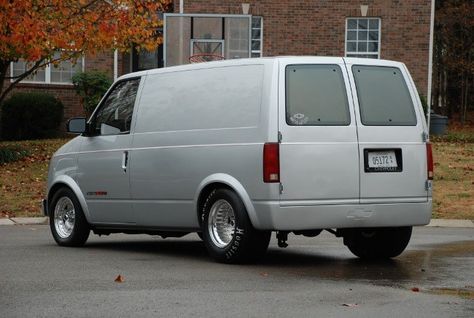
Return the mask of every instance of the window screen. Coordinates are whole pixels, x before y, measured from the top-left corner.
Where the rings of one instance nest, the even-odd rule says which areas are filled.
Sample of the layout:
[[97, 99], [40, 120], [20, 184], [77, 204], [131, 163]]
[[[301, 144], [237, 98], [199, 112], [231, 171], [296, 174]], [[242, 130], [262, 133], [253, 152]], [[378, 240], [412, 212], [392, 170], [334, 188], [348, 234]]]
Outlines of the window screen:
[[294, 126], [337, 125], [349, 125], [350, 119], [345, 85], [340, 67], [336, 65], [290, 65], [286, 67], [286, 118], [287, 124]]
[[400, 69], [393, 67], [365, 66], [353, 65], [352, 70], [355, 80], [360, 110], [361, 120], [364, 125], [381, 126], [415, 126], [417, 122], [413, 104], [408, 88]]

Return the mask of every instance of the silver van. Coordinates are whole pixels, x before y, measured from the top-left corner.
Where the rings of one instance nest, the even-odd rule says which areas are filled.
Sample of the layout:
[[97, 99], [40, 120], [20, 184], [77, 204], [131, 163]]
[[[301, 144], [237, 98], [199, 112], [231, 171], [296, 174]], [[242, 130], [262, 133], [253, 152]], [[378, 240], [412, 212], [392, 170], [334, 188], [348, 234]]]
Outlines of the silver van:
[[61, 246], [79, 246], [85, 244], [91, 229], [95, 234], [126, 233], [145, 233], [167, 237], [179, 237], [195, 231], [199, 234], [211, 256], [218, 261], [232, 263], [251, 260], [265, 253], [273, 230], [281, 247], [287, 246], [288, 233], [315, 237], [324, 229], [342, 238], [352, 253], [361, 258], [390, 258], [401, 254], [410, 240], [413, 225], [426, 225], [431, 218], [433, 163], [424, 115], [415, 85], [405, 65], [394, 61], [328, 57], [277, 57], [271, 58], [230, 60], [173, 67], [128, 74], [118, 79], [108, 91], [89, 120], [75, 117], [68, 122], [68, 131], [81, 134], [58, 150], [51, 160], [48, 178], [48, 193], [43, 205], [55, 240]]

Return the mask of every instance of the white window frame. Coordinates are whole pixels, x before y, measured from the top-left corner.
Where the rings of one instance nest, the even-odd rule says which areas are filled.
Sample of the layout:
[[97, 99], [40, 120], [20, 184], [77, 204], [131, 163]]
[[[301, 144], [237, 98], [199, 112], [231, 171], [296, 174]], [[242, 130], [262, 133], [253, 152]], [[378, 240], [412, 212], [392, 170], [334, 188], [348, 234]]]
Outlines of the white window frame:
[[[263, 17], [261, 16], [252, 16], [252, 23], [253, 21], [253, 19], [256, 18], [260, 19], [260, 28], [255, 28], [253, 27], [253, 23], [251, 25], [251, 36], [250, 40], [251, 44], [251, 56], [252, 58], [254, 54], [259, 54], [259, 58], [263, 56], [263, 22], [264, 24]], [[254, 50], [252, 49], [253, 45], [252, 45], [254, 40], [259, 40], [260, 42], [260, 49], [258, 50]], [[260, 37], [259, 39], [255, 38], [253, 38], [252, 33], [253, 30], [260, 30]]]
[[[348, 54], [350, 55], [354, 55], [358, 56], [359, 55], [365, 57], [365, 55], [369, 55], [373, 56], [377, 59], [380, 59], [381, 47], [381, 28], [382, 22], [380, 17], [347, 17], [346, 19], [345, 34], [345, 38], [344, 47], [345, 55], [347, 58]], [[377, 52], [355, 52], [347, 51], [348, 35], [348, 31], [357, 31], [359, 30], [357, 29], [348, 29], [348, 22], [352, 19], [357, 19], [378, 20], [378, 48]], [[356, 45], [357, 47], [359, 42], [358, 38], [358, 32], [357, 33]], [[366, 40], [367, 43], [369, 43], [369, 40]], [[363, 40], [361, 41], [360, 42], [363, 42]]]
[[[59, 82], [52, 82], [51, 79], [51, 67], [55, 67], [49, 63], [44, 67], [45, 73], [45, 80], [43, 81], [26, 80], [24, 79], [20, 81], [21, 84], [25, 83], [26, 84], [31, 84], [50, 85], [63, 85], [68, 86], [73, 85], [73, 83]], [[10, 81], [13, 82], [15, 81], [13, 72], [13, 63], [16, 63], [11, 61], [10, 66], [10, 77], [12, 77]], [[82, 60], [82, 66], [81, 71], [84, 72], [85, 68], [85, 58], [83, 55], [80, 59]]]

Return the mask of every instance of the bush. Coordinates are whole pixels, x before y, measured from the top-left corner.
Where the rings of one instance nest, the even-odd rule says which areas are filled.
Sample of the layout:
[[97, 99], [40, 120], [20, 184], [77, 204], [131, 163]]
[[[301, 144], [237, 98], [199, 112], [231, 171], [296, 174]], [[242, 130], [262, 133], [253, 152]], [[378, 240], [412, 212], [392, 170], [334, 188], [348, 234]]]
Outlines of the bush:
[[112, 82], [105, 73], [99, 72], [85, 72], [83, 73], [79, 73], [73, 76], [72, 81], [77, 94], [82, 98], [84, 110], [88, 116], [92, 113], [99, 102], [110, 86], [111, 86]]
[[58, 128], [62, 120], [64, 108], [63, 104], [52, 95], [44, 93], [17, 93], [3, 103], [2, 108], [2, 138], [9, 140], [16, 140], [37, 139], [55, 137], [58, 133]]
[[0, 164], [2, 164], [16, 161], [21, 159], [29, 155], [28, 151], [19, 147], [0, 147]]
[[426, 115], [428, 110], [428, 106], [427, 99], [424, 95], [420, 94], [419, 93], [420, 100], [422, 104], [423, 110], [426, 118]]

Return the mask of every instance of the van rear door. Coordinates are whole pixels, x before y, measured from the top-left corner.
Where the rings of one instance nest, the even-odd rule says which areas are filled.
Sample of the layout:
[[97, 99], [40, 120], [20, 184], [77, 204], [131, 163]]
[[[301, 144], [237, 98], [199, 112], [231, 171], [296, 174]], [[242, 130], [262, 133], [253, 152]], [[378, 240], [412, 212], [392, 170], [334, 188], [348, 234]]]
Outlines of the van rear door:
[[396, 62], [346, 59], [346, 64], [352, 86], [358, 127], [360, 166], [360, 203], [419, 202], [427, 200], [427, 175], [426, 144], [424, 140], [425, 124], [417, 93], [410, 76], [404, 65]]
[[309, 58], [293, 60], [289, 58], [280, 60], [279, 107], [279, 130], [281, 134], [280, 149], [280, 177], [281, 187], [280, 206], [331, 204], [357, 204], [359, 200], [359, 160], [356, 127], [353, 108], [348, 98], [350, 91], [343, 58]]

